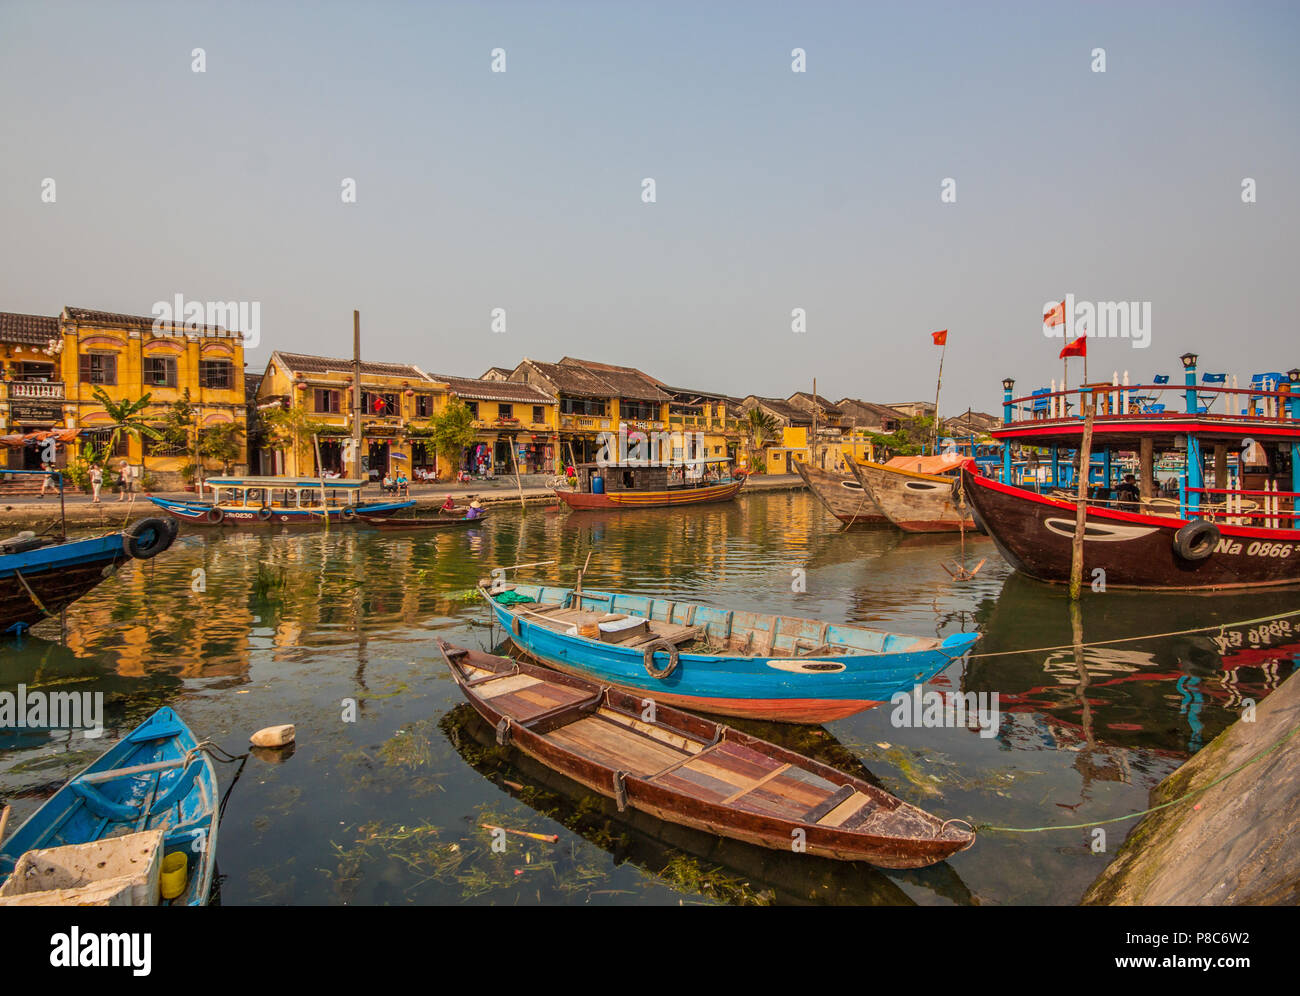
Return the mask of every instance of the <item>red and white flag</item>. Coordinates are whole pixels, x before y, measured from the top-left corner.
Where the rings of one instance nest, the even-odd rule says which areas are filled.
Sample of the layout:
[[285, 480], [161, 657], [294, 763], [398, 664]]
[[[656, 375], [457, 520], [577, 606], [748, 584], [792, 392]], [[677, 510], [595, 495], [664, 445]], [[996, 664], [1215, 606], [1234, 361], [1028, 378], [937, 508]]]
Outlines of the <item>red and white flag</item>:
[[1044, 314], [1044, 324], [1049, 327], [1065, 324], [1065, 300], [1055, 305]]
[[946, 345], [948, 330], [944, 330], [932, 332], [933, 344], [942, 346]]

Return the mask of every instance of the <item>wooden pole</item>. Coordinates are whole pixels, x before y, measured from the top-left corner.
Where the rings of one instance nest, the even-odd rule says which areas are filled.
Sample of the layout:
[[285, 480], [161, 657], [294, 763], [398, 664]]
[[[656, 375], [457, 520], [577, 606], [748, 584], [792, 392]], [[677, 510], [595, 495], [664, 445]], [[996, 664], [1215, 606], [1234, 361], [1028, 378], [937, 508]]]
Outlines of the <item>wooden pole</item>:
[[523, 495], [521, 479], [514, 441], [510, 441], [510, 451], [514, 468], [521, 506], [521, 511], [526, 512], [525, 500]]
[[353, 406], [353, 425], [352, 430], [354, 450], [353, 457], [353, 477], [362, 478], [362, 460], [361, 452], [362, 440], [361, 381], [361, 356], [359, 311], [354, 309]]
[[940, 426], [939, 417], [939, 400], [941, 387], [943, 363], [944, 357], [946, 353], [946, 335], [945, 335], [941, 353], [936, 390], [936, 395], [934, 421], [934, 452], [937, 453], [938, 449], [938, 442]]
[[1086, 527], [1086, 506], [1090, 473], [1090, 461], [1094, 416], [1094, 408], [1089, 404], [1086, 414], [1082, 440], [1079, 453], [1079, 475], [1077, 486], [1075, 530], [1072, 545], [1072, 556], [1069, 595], [1071, 601], [1077, 601], [1080, 597], [1083, 568], [1083, 546]]
[[1139, 461], [1140, 465], [1140, 494], [1143, 499], [1149, 499], [1155, 497], [1154, 465], [1154, 438], [1149, 436], [1143, 436], [1140, 441]]
[[326, 493], [326, 487], [323, 475], [323, 468], [318, 434], [312, 433], [313, 446], [321, 491], [321, 501], [326, 531], [328, 532], [330, 519]]
[[816, 386], [816, 379], [814, 376], [813, 381], [813, 396], [812, 400], [813, 404], [812, 443], [810, 450], [809, 467], [817, 467], [816, 458], [817, 430], [817, 420], [818, 406]]

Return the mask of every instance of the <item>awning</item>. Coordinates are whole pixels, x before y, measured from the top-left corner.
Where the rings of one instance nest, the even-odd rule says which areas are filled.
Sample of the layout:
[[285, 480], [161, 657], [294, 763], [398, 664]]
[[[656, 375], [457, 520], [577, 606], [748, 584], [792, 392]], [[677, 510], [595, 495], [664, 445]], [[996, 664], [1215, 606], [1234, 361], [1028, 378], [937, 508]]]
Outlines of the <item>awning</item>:
[[59, 429], [38, 431], [24, 434], [17, 433], [4, 436], [0, 436], [0, 444], [12, 447], [22, 447], [29, 443], [42, 441], [51, 436], [55, 438], [57, 442], [66, 444], [72, 442], [79, 435], [80, 429]]
[[956, 469], [971, 458], [957, 453], [944, 454], [925, 456], [898, 456], [888, 461], [884, 466], [919, 473], [938, 475]]

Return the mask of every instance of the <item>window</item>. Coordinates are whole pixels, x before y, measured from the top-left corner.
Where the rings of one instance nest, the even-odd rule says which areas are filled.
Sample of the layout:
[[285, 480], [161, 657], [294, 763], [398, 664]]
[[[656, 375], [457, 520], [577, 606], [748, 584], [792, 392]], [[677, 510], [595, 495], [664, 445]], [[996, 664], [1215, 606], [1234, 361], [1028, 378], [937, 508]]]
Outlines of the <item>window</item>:
[[654, 420], [658, 414], [658, 407], [652, 403], [646, 403], [623, 400], [620, 404], [620, 413], [622, 418], [634, 420]]
[[117, 384], [116, 365], [117, 354], [90, 353], [81, 355], [79, 359], [79, 375], [82, 382], [87, 384], [112, 386]]
[[340, 391], [316, 388], [314, 392], [314, 409], [317, 413], [338, 414], [341, 410]]
[[534, 424], [545, 424], [545, 411], [544, 406], [536, 405], [532, 409], [532, 420]]
[[233, 389], [234, 383], [233, 364], [228, 361], [209, 361], [201, 360], [199, 366], [199, 380], [201, 388], [224, 389]]
[[565, 397], [560, 400], [560, 411], [564, 414], [603, 416], [607, 414], [607, 402], [599, 399], [584, 399]]
[[464, 404], [469, 411], [473, 419], [477, 420], [479, 418], [478, 403], [475, 401], [468, 401]]
[[513, 418], [513, 404], [499, 403], [498, 406], [498, 419], [508, 419]]
[[177, 365], [174, 357], [144, 357], [143, 381], [146, 386], [177, 387]]
[[416, 394], [416, 413], [417, 417], [431, 417], [433, 413], [433, 396], [426, 394]]
[[398, 395], [394, 393], [376, 393], [363, 391], [362, 398], [362, 406], [365, 414], [376, 416], [392, 416], [400, 414]]
[[12, 365], [14, 369], [13, 379], [17, 381], [38, 382], [49, 382], [55, 377], [55, 368], [53, 364], [34, 362], [20, 362]]

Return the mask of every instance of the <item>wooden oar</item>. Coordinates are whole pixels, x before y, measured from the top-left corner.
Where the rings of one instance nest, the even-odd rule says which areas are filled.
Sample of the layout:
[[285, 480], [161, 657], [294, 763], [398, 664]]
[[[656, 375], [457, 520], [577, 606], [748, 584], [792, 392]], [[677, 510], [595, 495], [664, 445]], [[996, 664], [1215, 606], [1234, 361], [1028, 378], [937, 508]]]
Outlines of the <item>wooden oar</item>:
[[3, 843], [11, 810], [11, 805], [6, 805], [0, 815], [0, 843]]
[[481, 828], [486, 830], [495, 831], [499, 830], [503, 832], [539, 841], [551, 843], [556, 843], [559, 839], [558, 835], [548, 835], [524, 831], [487, 824], [480, 824]]

